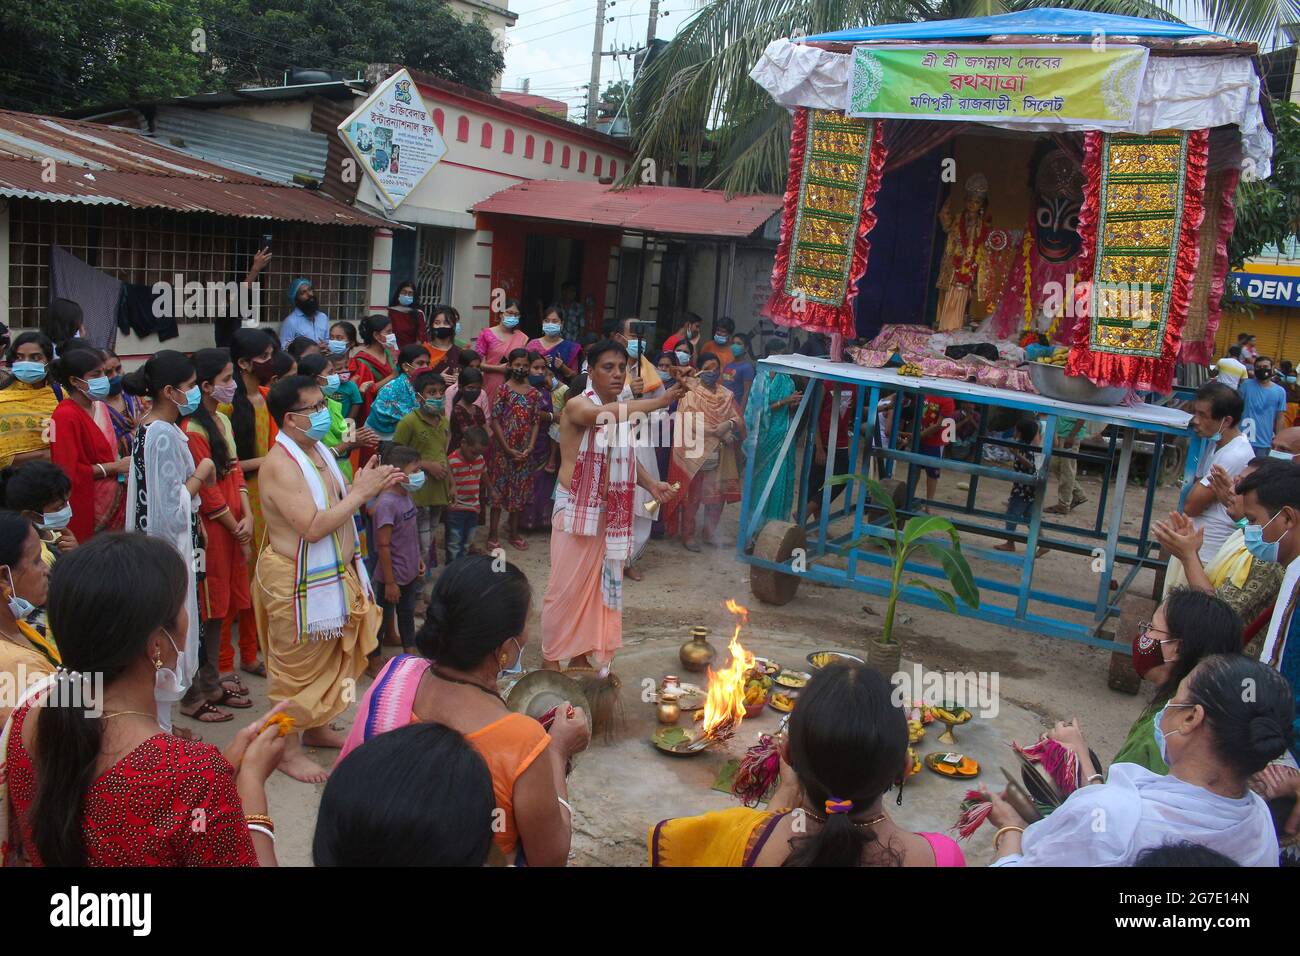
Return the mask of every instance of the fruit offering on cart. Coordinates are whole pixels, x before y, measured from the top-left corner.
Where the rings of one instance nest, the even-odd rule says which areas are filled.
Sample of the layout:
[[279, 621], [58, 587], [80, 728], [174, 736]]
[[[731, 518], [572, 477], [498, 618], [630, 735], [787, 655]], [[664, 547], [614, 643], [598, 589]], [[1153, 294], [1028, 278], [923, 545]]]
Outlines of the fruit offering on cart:
[[807, 685], [811, 678], [811, 675], [805, 672], [787, 670], [780, 673], [774, 678], [775, 682], [784, 687], [794, 689], [800, 689]]
[[744, 703], [746, 708], [745, 717], [751, 718], [757, 715], [768, 702], [769, 693], [774, 685], [772, 679], [752, 669], [746, 676]]
[[790, 713], [794, 708], [799, 692], [792, 690], [780, 690], [773, 693], [769, 702], [772, 708], [782, 713]]
[[925, 732], [924, 726], [921, 720], [917, 719], [908, 719], [908, 733], [909, 743], [915, 743], [924, 738]]

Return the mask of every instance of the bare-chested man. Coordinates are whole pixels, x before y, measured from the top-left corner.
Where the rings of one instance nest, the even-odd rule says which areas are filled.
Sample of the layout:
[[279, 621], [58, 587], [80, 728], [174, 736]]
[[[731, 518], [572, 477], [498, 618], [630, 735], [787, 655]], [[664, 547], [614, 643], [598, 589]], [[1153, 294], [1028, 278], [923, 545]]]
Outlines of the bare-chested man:
[[672, 497], [672, 487], [639, 467], [626, 430], [611, 423], [666, 407], [682, 394], [679, 386], [659, 389], [652, 397], [629, 401], [617, 401], [624, 387], [628, 354], [622, 344], [607, 339], [588, 348], [588, 389], [567, 400], [560, 421], [561, 458], [554, 506], [550, 554], [552, 572], [542, 605], [543, 667], [556, 670], [566, 658], [572, 668], [591, 666], [589, 655], [606, 666], [621, 645], [622, 571], [632, 553], [634, 486], [639, 483], [660, 503]]
[[286, 712], [294, 719], [296, 732], [291, 735], [280, 769], [302, 782], [323, 782], [328, 772], [306, 755], [301, 745], [340, 748], [345, 740], [328, 725], [346, 708], [355, 680], [365, 670], [368, 654], [375, 649], [381, 616], [360, 560], [354, 516], [365, 502], [405, 479], [401, 470], [371, 461], [356, 474], [350, 490], [320, 439], [329, 429], [329, 408], [314, 377], [291, 376], [273, 385], [267, 397], [268, 410], [280, 430], [259, 471], [259, 488], [269, 541], [258, 558], [252, 598], [259, 631], [265, 636], [269, 700], [291, 700]]

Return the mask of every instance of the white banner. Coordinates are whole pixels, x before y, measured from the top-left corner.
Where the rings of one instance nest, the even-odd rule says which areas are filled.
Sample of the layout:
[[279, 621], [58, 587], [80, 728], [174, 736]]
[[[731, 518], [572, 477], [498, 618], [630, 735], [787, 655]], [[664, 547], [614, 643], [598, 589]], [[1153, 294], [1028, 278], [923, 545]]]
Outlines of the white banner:
[[396, 209], [445, 155], [447, 147], [411, 76], [404, 68], [384, 81], [361, 106], [338, 127], [339, 135], [374, 183], [384, 203], [390, 211]]

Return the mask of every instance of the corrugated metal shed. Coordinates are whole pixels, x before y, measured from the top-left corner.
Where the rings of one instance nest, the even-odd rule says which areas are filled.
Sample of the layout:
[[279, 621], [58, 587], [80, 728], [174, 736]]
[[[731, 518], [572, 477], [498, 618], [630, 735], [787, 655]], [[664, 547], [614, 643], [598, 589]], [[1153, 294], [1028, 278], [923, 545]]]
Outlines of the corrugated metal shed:
[[473, 212], [590, 224], [657, 234], [738, 238], [751, 237], [782, 209], [782, 197], [771, 195], [736, 196], [729, 199], [723, 191], [660, 186], [639, 186], [617, 191], [598, 183], [555, 180], [535, 180], [513, 184], [474, 206]]
[[288, 185], [293, 184], [295, 175], [306, 176], [322, 183], [325, 173], [328, 138], [321, 133], [247, 119], [214, 111], [165, 106], [155, 112], [151, 137], [187, 154], [253, 175]]
[[115, 204], [139, 208], [157, 208], [249, 218], [367, 227], [395, 226], [391, 221], [359, 211], [312, 190], [282, 185], [181, 152], [133, 130], [33, 114], [0, 110], [0, 196], [92, 204]]

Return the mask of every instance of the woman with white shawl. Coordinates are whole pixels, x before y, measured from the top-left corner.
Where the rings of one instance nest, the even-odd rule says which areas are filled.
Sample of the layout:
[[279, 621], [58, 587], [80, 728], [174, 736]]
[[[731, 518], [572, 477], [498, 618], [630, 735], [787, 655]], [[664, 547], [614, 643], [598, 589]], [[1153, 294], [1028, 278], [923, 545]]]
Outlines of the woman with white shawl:
[[[171, 732], [171, 704], [183, 697], [197, 673], [202, 630], [197, 601], [197, 579], [203, 568], [203, 551], [200, 538], [197, 491], [216, 475], [210, 458], [196, 464], [179, 421], [197, 408], [201, 395], [192, 361], [176, 350], [160, 350], [139, 369], [124, 377], [123, 388], [128, 394], [151, 397], [152, 409], [136, 430], [127, 480], [126, 528], [161, 538], [173, 545], [189, 567], [189, 585], [186, 603], [188, 633], [171, 635], [180, 654], [176, 672], [159, 668], [155, 689], [159, 725]], [[205, 712], [223, 713], [206, 701], [214, 687], [202, 687], [202, 704], [193, 716], [200, 719]], [[207, 683], [216, 684], [216, 647], [209, 654], [211, 676]]]
[[1153, 722], [1156, 741], [1169, 768], [1168, 776], [1156, 774], [1135, 764], [1113, 763], [1106, 782], [1081, 787], [1046, 818], [1031, 824], [1020, 817], [1002, 795], [988, 794], [993, 805], [989, 817], [998, 828], [994, 838], [995, 866], [1133, 866], [1143, 851], [1186, 842], [1215, 851], [1242, 866], [1273, 867], [1279, 864], [1279, 843], [1270, 810], [1264, 799], [1248, 787], [1249, 779], [1284, 752], [1291, 743], [1294, 702], [1288, 683], [1278, 672], [1241, 654], [1218, 654], [1204, 658], [1184, 680]]

